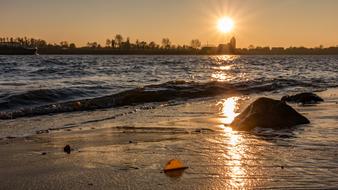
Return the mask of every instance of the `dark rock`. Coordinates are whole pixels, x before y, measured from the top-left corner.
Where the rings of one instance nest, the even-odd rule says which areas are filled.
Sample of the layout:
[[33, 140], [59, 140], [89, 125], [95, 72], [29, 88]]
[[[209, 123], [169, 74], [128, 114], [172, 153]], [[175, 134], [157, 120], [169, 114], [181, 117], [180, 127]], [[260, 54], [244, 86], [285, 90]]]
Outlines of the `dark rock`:
[[47, 153], [46, 152], [42, 152], [41, 155], [46, 155]]
[[295, 95], [289, 96], [283, 96], [281, 99], [281, 101], [288, 102], [298, 103], [307, 104], [311, 104], [320, 102], [325, 101], [322, 98], [317, 95], [313, 93], [300, 93]]
[[291, 107], [284, 102], [267, 98], [259, 98], [248, 106], [242, 113], [238, 115], [230, 125], [230, 126], [236, 130], [243, 130], [247, 131], [252, 129], [256, 127], [266, 128], [279, 129], [288, 128], [297, 125], [310, 123], [310, 121], [302, 115], [300, 114]]
[[65, 151], [68, 155], [69, 154], [71, 153], [71, 149], [70, 145], [66, 145], [64, 148], [64, 153]]

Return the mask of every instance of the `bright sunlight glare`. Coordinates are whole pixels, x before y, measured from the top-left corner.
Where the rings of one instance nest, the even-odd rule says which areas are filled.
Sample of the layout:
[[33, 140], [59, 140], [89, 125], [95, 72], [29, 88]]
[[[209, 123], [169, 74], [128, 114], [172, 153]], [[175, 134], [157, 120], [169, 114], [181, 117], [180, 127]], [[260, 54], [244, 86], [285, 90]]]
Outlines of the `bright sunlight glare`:
[[218, 21], [218, 25], [217, 25], [220, 32], [226, 33], [230, 32], [233, 28], [234, 27], [234, 23], [232, 19], [229, 17], [222, 17], [224, 18], [220, 18]]

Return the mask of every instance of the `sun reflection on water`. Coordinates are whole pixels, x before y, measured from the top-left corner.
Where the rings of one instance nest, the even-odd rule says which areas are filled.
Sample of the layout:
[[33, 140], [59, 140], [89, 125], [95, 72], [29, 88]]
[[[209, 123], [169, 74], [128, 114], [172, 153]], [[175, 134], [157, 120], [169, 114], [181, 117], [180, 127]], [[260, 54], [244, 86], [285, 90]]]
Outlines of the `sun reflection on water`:
[[228, 150], [226, 154], [224, 154], [224, 157], [227, 162], [228, 163], [224, 163], [228, 166], [228, 171], [226, 175], [230, 178], [229, 184], [233, 187], [240, 188], [244, 188], [246, 185], [246, 177], [245, 179], [246, 174], [245, 170], [243, 166], [243, 156], [245, 153], [245, 145], [244, 140], [241, 135], [235, 131], [231, 130], [233, 129], [229, 127], [223, 127], [224, 131], [225, 138], [225, 142], [228, 146]]
[[235, 131], [230, 127], [228, 126], [239, 113], [237, 113], [238, 109], [238, 103], [239, 97], [230, 97], [217, 102], [220, 107], [220, 120], [224, 125], [219, 126], [224, 130], [224, 142], [227, 146], [227, 150], [224, 154], [225, 162], [224, 164], [228, 166], [226, 176], [228, 176], [230, 179], [228, 183], [233, 187], [242, 189], [246, 187], [246, 171], [243, 165], [243, 157], [246, 153], [245, 140], [239, 132]]
[[239, 58], [239, 56], [237, 55], [217, 55], [219, 56], [214, 56], [212, 57], [213, 61], [217, 62], [215, 63], [218, 64], [231, 63], [235, 60]]
[[230, 124], [239, 113], [235, 112], [238, 110], [238, 103], [239, 97], [229, 97], [231, 98], [223, 99], [216, 104], [219, 105], [221, 109], [221, 114], [220, 112], [221, 117], [220, 119], [222, 124]]
[[230, 81], [234, 79], [234, 77], [230, 72], [233, 66], [234, 60], [235, 60], [239, 57], [238, 56], [232, 55], [223, 55], [219, 56], [216, 56], [212, 57], [212, 61], [215, 66], [211, 68], [215, 71], [211, 74], [211, 78], [214, 80], [221, 81]]

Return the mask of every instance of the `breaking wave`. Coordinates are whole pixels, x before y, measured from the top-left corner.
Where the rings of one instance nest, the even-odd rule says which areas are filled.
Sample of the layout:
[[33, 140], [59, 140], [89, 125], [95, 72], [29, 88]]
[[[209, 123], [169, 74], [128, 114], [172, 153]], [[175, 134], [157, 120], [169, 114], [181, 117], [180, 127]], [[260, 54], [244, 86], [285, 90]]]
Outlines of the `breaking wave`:
[[30, 91], [21, 94], [15, 95], [5, 98], [8, 101], [0, 102], [0, 110], [8, 110], [0, 112], [0, 119], [12, 119], [20, 117], [43, 115], [55, 113], [59, 113], [79, 111], [86, 111], [99, 109], [135, 105], [153, 102], [161, 102], [175, 100], [187, 100], [197, 98], [210, 97], [225, 94], [234, 94], [238, 93], [245, 94], [273, 91], [291, 87], [321, 88], [321, 86], [312, 83], [308, 83], [295, 80], [279, 79], [274, 79], [265, 81], [244, 81], [236, 83], [219, 82], [215, 81], [203, 83], [199, 82], [171, 81], [165, 83], [153, 85], [148, 85], [141, 88], [136, 88], [105, 96], [93, 98], [75, 100], [67, 101], [63, 101], [65, 97], [79, 97], [87, 95], [79, 89], [46, 89]]

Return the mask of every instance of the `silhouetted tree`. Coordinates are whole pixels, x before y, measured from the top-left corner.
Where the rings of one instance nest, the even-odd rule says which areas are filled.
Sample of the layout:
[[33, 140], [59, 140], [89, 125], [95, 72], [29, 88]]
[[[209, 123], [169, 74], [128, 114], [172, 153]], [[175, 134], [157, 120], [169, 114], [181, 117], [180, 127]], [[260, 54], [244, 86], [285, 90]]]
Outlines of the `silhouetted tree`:
[[147, 42], [143, 41], [141, 41], [140, 44], [140, 48], [142, 49], [146, 49], [147, 47]]
[[60, 41], [60, 46], [63, 48], [68, 48], [69, 46], [68, 42], [66, 41], [62, 41], [61, 43]]
[[195, 39], [191, 40], [191, 47], [195, 49], [197, 49], [201, 47], [201, 43], [198, 39]]
[[111, 47], [114, 48], [116, 47], [116, 43], [114, 39], [112, 39], [111, 42]]
[[150, 42], [148, 46], [149, 46], [150, 49], [155, 49], [157, 45], [156, 44], [156, 43], [152, 41], [153, 42]]
[[70, 49], [75, 49], [76, 47], [75, 43], [70, 43], [69, 46]]
[[139, 49], [140, 47], [140, 43], [138, 39], [135, 41], [135, 45], [136, 49]]
[[169, 39], [170, 38], [163, 38], [162, 41], [162, 47], [166, 49], [169, 49], [171, 45], [171, 43]]
[[126, 40], [123, 44], [123, 49], [130, 49], [131, 46], [130, 39], [128, 36]]
[[111, 45], [112, 44], [110, 39], [106, 39], [106, 47], [110, 47]]
[[98, 47], [98, 43], [96, 42], [88, 42], [87, 45], [87, 47], [92, 48], [97, 48]]
[[121, 45], [123, 41], [123, 39], [122, 35], [118, 34], [115, 36], [115, 40], [119, 48], [121, 48]]

